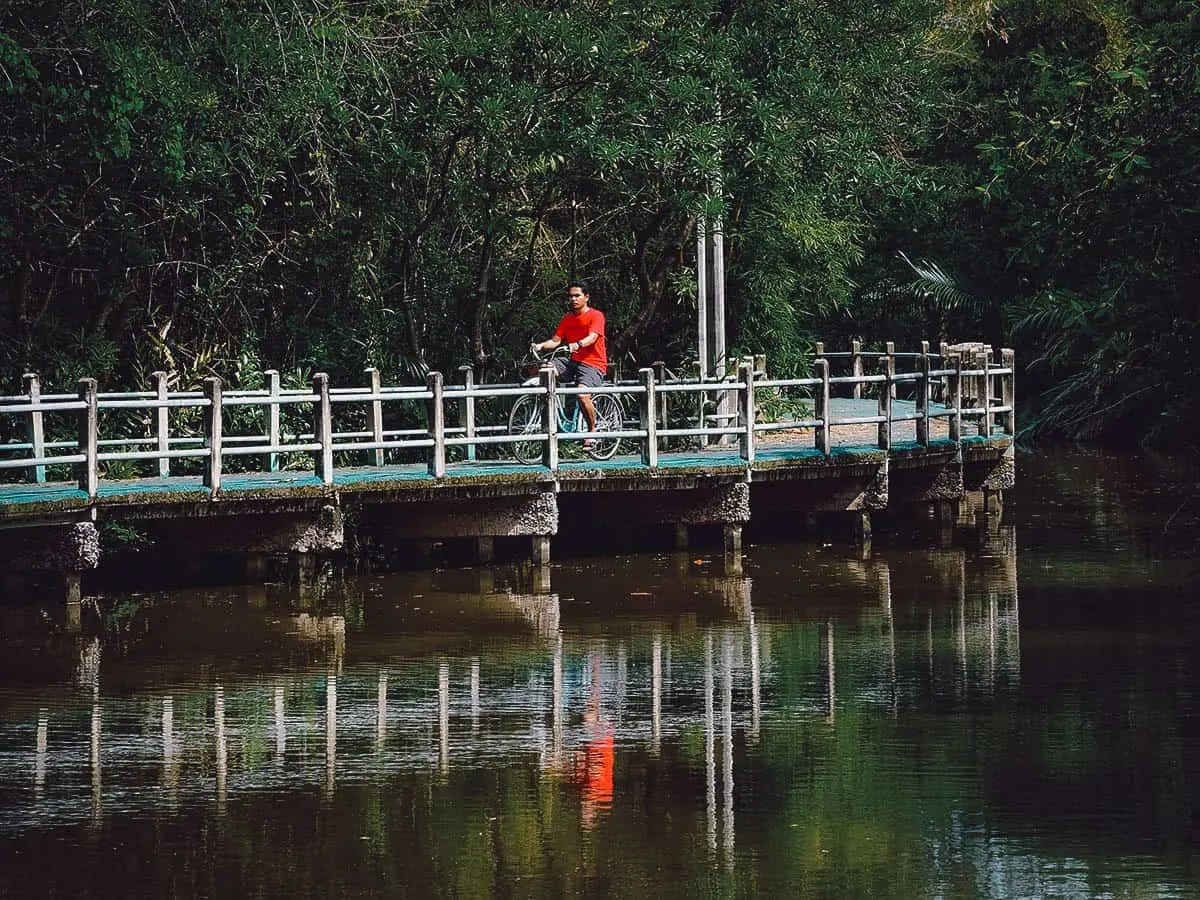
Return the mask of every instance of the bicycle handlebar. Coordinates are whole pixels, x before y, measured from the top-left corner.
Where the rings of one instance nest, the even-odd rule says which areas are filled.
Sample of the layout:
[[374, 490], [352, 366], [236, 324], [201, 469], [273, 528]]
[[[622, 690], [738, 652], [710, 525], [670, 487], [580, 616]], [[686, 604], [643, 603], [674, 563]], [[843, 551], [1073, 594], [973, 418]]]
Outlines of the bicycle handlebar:
[[569, 356], [570, 352], [565, 342], [549, 351], [544, 351], [540, 353], [531, 344], [528, 354], [522, 362], [529, 361], [541, 363], [550, 361], [563, 356]]

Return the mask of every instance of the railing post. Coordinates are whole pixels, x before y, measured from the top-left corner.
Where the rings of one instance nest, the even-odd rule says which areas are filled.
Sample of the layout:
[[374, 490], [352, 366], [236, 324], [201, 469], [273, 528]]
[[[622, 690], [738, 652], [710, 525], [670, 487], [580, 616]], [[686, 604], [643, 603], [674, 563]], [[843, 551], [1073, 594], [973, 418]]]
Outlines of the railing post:
[[543, 448], [543, 465], [551, 471], [557, 471], [559, 461], [557, 400], [556, 393], [556, 371], [553, 367], [545, 366], [539, 370], [540, 384], [544, 392], [544, 407], [543, 412], [548, 438]]
[[920, 376], [918, 381], [915, 400], [916, 408], [916, 435], [917, 443], [923, 447], [927, 447], [929, 443], [929, 409], [931, 390], [930, 377], [931, 367], [927, 341], [922, 341], [921, 355], [919, 360], [920, 370]]
[[[44, 414], [38, 407], [41, 401], [40, 377], [34, 373], [27, 373], [23, 375], [24, 388], [32, 407], [27, 428], [28, 439], [31, 445], [31, 454], [34, 459], [45, 457]], [[46, 470], [44, 465], [37, 465], [26, 471], [27, 480], [40, 484], [46, 481]]]
[[[276, 369], [269, 369], [264, 372], [267, 386], [268, 402], [266, 406], [267, 428], [267, 439], [270, 447], [279, 447], [281, 438], [280, 407], [279, 400], [281, 391], [280, 374]], [[271, 450], [265, 457], [265, 464], [269, 472], [279, 472], [279, 453]]]
[[[864, 369], [861, 351], [861, 341], [857, 340], [853, 340], [851, 344], [851, 375], [855, 378], [862, 378], [864, 374]], [[855, 381], [852, 386], [852, 397], [855, 399], [862, 399], [863, 383]]]
[[813, 364], [820, 381], [814, 399], [814, 416], [819, 423], [815, 429], [815, 447], [826, 457], [830, 456], [831, 448], [829, 420], [830, 410], [830, 383], [829, 360], [821, 356]]
[[78, 429], [78, 446], [86, 458], [77, 468], [79, 488], [86, 492], [89, 498], [96, 498], [98, 486], [98, 393], [96, 380], [92, 378], [79, 379], [78, 386], [79, 399], [87, 405], [81, 412]]
[[[379, 370], [374, 367], [369, 367], [363, 370], [371, 396], [368, 406], [368, 427], [371, 434], [371, 442], [378, 444], [383, 443], [383, 424], [381, 390], [381, 379]], [[369, 460], [374, 466], [379, 467], [384, 466], [385, 454], [383, 447], [377, 447], [370, 452]]]
[[890, 355], [879, 356], [879, 365], [885, 380], [879, 394], [878, 409], [883, 421], [878, 424], [877, 433], [877, 444], [880, 449], [890, 450], [892, 435], [892, 399], [894, 387], [894, 357]]
[[647, 467], [653, 469], [658, 467], [658, 448], [657, 425], [658, 402], [654, 368], [641, 368], [639, 372], [644, 390], [639, 407], [640, 427], [646, 431], [646, 437], [642, 451], [642, 463]]
[[756, 408], [754, 392], [754, 367], [753, 358], [739, 364], [738, 377], [743, 386], [738, 396], [739, 424], [743, 427], [739, 439], [741, 458], [749, 465], [754, 464], [755, 456], [754, 430], [756, 414]]
[[816, 359], [824, 358], [825, 353], [824, 346], [824, 342], [815, 342], [815, 349], [814, 354]]
[[981, 356], [982, 368], [982, 395], [983, 415], [982, 428], [984, 436], [990, 439], [992, 435], [994, 422], [994, 415], [992, 411], [991, 356], [991, 351], [989, 347]]
[[[891, 371], [894, 375], [895, 371], [895, 346], [893, 341], [887, 341], [885, 344], [885, 353], [888, 358], [892, 360]], [[893, 400], [897, 397], [896, 391], [897, 387], [895, 381], [892, 381], [890, 385], [891, 397]]]
[[1001, 378], [1001, 397], [1003, 405], [1008, 408], [1008, 412], [1004, 414], [1003, 427], [1004, 434], [1011, 436], [1015, 434], [1015, 353], [1013, 349], [1002, 348], [1001, 353], [1002, 365], [1007, 371]]
[[[464, 385], [467, 395], [464, 401], [464, 423], [466, 438], [473, 439], [476, 435], [476, 398], [471, 394], [475, 386], [475, 376], [474, 367], [470, 365], [462, 365], [459, 370], [463, 373]], [[476, 446], [473, 442], [466, 444], [466, 460], [472, 462], [476, 461]]]
[[223, 422], [222, 400], [223, 390], [222, 380], [214, 375], [204, 379], [203, 391], [207, 404], [204, 410], [204, 430], [205, 444], [210, 452], [203, 476], [203, 484], [214, 494], [220, 490], [222, 478], [222, 456]]
[[[667, 393], [657, 392], [658, 404], [656, 411], [657, 423], [661, 428], [668, 428]], [[653, 365], [653, 375], [657, 391], [657, 386], [663, 384], [667, 379], [666, 363], [662, 361], [655, 361]], [[667, 448], [667, 440], [663, 438], [663, 449]]]
[[[920, 341], [921, 362], [922, 372], [932, 371], [933, 367], [931, 357], [931, 343], [927, 340]], [[928, 402], [933, 402], [939, 399], [937, 392], [931, 376], [926, 380], [930, 380], [927, 396]]]
[[165, 404], [169, 396], [169, 374], [163, 371], [154, 371], [152, 375], [156, 398], [159, 405], [155, 408], [155, 425], [156, 447], [159, 454], [158, 461], [158, 473], [160, 477], [168, 477], [170, 473], [170, 458], [166, 455], [170, 448], [169, 433], [169, 409]]
[[432, 395], [428, 402], [428, 425], [429, 437], [434, 441], [430, 451], [428, 470], [430, 475], [436, 478], [443, 478], [446, 473], [446, 438], [443, 376], [441, 372], [432, 371], [427, 374], [427, 386]]
[[315, 473], [324, 485], [333, 484], [333, 447], [331, 406], [329, 390], [329, 377], [327, 373], [320, 372], [313, 375], [312, 382], [312, 391], [316, 396], [313, 409], [313, 432], [316, 440], [320, 446], [315, 458]]
[[954, 371], [950, 376], [949, 395], [950, 393], [951, 413], [948, 425], [949, 438], [958, 443], [961, 439], [963, 387], [962, 358], [957, 354], [954, 358]]

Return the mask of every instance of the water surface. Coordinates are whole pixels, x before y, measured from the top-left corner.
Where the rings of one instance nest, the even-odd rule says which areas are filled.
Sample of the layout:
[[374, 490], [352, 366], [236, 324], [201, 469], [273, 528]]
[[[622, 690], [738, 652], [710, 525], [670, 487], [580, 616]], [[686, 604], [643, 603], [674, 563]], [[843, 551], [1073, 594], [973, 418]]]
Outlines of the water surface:
[[705, 552], [584, 557], [556, 562], [548, 589], [518, 567], [377, 575], [301, 589], [278, 585], [108, 595], [89, 602], [77, 627], [54, 607], [0, 607], [0, 896], [441, 896], [1200, 897], [1200, 772], [1196, 613], [1191, 599], [1199, 516], [1195, 471], [1179, 461], [1074, 451], [1025, 457], [1003, 521], [960, 528], [953, 545], [880, 538], [866, 559], [846, 545], [752, 539], [742, 578], [721, 575], [717, 558]]

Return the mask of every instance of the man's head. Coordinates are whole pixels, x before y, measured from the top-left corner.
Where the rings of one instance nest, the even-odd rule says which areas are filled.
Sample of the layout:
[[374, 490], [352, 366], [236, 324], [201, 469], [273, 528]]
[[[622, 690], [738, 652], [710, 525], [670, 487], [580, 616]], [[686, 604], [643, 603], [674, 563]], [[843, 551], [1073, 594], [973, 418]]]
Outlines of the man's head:
[[584, 282], [575, 280], [568, 283], [567, 290], [568, 299], [571, 310], [576, 313], [584, 311], [588, 307], [589, 299], [589, 290]]

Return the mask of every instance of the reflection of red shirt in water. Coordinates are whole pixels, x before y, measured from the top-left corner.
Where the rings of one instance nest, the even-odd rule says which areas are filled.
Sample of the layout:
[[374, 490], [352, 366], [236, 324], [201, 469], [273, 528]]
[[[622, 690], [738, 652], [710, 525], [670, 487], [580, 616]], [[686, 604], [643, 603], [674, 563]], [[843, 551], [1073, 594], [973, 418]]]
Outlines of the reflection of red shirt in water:
[[606, 725], [597, 725], [584, 747], [582, 765], [577, 768], [576, 776], [582, 783], [582, 813], [585, 826], [590, 826], [599, 814], [606, 812], [612, 806], [613, 792], [614, 737], [612, 728]]

